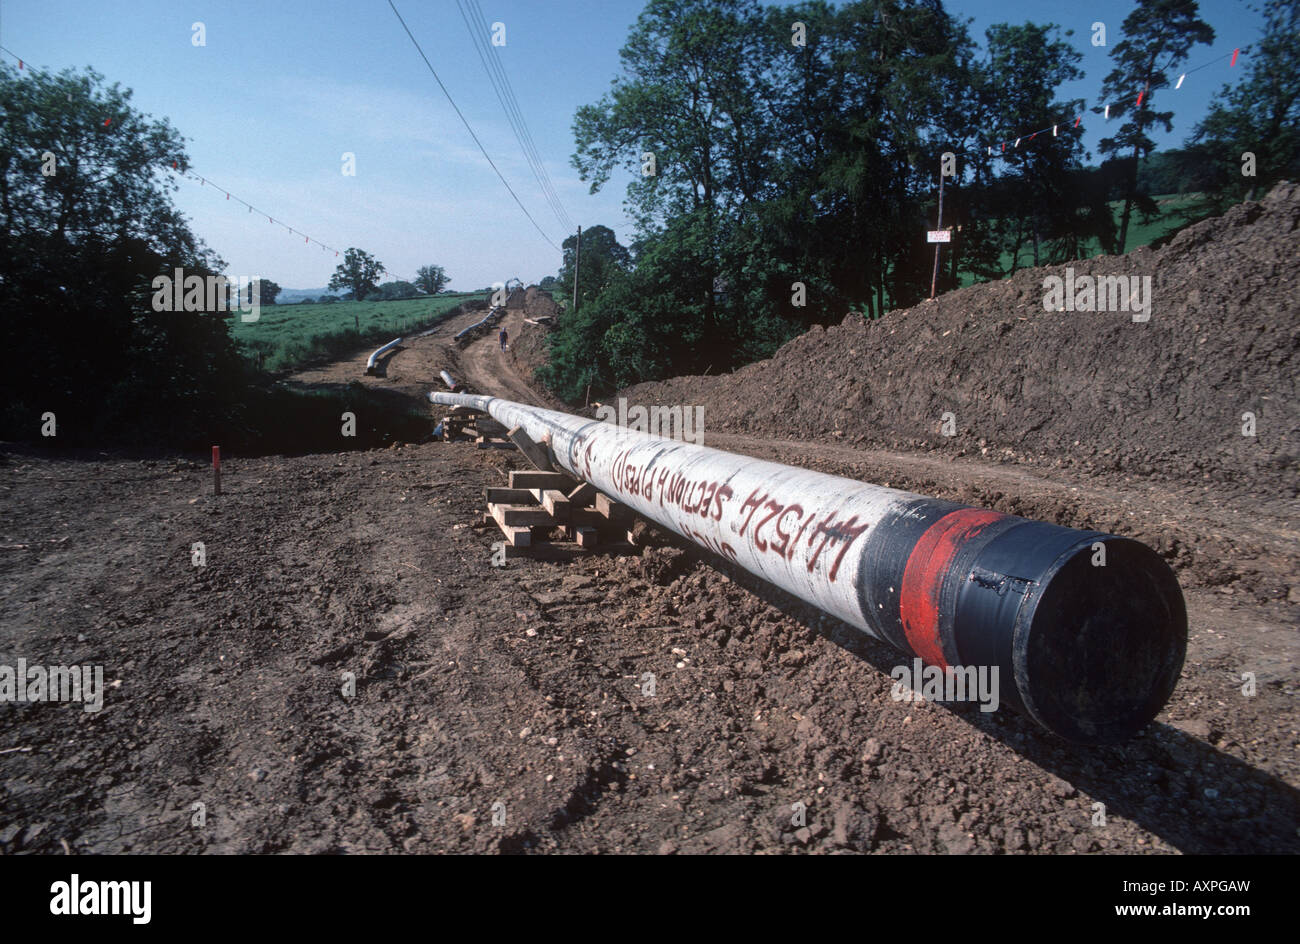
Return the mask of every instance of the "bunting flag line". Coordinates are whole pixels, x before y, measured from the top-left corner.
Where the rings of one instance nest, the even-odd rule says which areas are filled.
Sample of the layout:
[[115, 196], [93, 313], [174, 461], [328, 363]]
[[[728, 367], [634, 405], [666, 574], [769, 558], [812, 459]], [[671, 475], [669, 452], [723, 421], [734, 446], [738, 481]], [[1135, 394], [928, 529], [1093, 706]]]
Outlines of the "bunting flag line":
[[[249, 213], [253, 213], [256, 209], [252, 204], [206, 178], [179, 170], [178, 162], [173, 161], [172, 168], [181, 176], [193, 181], [198, 181], [202, 187], [209, 185], [225, 195], [226, 200], [233, 200], [247, 207]], [[268, 214], [268, 223], [284, 227], [292, 235], [303, 235], [306, 244], [314, 243], [320, 246], [323, 251], [332, 252], [337, 258], [340, 254], [338, 250], [303, 232], [295, 229], [282, 221], [278, 222]]]
[[[250, 214], [254, 212], [255, 208], [252, 204], [200, 175], [192, 174], [180, 169], [178, 160], [172, 160], [171, 169], [190, 181], [197, 181], [202, 187], [210, 184], [217, 190], [224, 193], [227, 201], [232, 199], [246, 206]], [[278, 225], [284, 226], [291, 235], [303, 235], [307, 244], [315, 243], [321, 247], [323, 251], [333, 252], [336, 258], [341, 254], [338, 250], [300, 231], [296, 231], [282, 222]], [[6, 53], [18, 62], [20, 70], [24, 68], [25, 61], [7, 48], [0, 46], [0, 52]], [[110, 127], [112, 118], [105, 118], [102, 127]], [[275, 220], [268, 214], [268, 222], [275, 224]]]
[[[1229, 68], [1235, 67], [1240, 53], [1240, 47], [1236, 47], [1231, 53], [1226, 53], [1181, 73], [1172, 90], [1177, 90], [1181, 88], [1187, 76], [1230, 58]], [[998, 154], [1005, 154], [1007, 141], [1014, 140], [1013, 149], [1017, 149], [1020, 141], [1026, 136], [1022, 134], [1014, 139], [1010, 138], [987, 146], [988, 154], [996, 156], [993, 148], [1000, 143]], [[1150, 83], [1148, 82], [1137, 94], [1135, 107], [1140, 108], [1150, 90]], [[1053, 137], [1057, 137], [1056, 129], [1059, 126], [1055, 123], [1028, 135], [1028, 140], [1032, 141], [1039, 133], [1044, 133], [1050, 128], [1053, 133]], [[1102, 106], [1103, 120], [1109, 120], [1112, 103], [1107, 103]], [[1070, 129], [1079, 129], [1083, 115], [1077, 115]]]

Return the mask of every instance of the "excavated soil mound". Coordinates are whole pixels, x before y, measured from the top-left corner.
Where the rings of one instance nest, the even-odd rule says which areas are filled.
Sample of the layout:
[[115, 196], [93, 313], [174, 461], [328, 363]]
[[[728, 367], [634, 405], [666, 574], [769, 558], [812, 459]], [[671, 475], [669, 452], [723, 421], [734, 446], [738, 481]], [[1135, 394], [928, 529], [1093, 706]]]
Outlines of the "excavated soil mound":
[[524, 303], [524, 317], [535, 321], [546, 318], [553, 320], [543, 324], [521, 323], [517, 336], [512, 338], [511, 344], [516, 369], [526, 381], [540, 387], [535, 381], [535, 371], [548, 362], [547, 338], [562, 312], [550, 293], [530, 285], [526, 291]]
[[[803, 439], [833, 438], [881, 447], [979, 453], [991, 458], [1210, 484], [1223, 491], [1294, 497], [1300, 484], [1300, 427], [1295, 360], [1300, 341], [1300, 186], [1283, 182], [1259, 203], [1248, 202], [1184, 230], [1164, 248], [1022, 271], [1003, 281], [969, 287], [870, 323], [852, 312], [839, 326], [815, 328], [781, 348], [774, 357], [719, 377], [686, 377], [635, 386], [623, 393], [635, 403], [704, 405], [707, 428]], [[1086, 276], [1150, 277], [1150, 320], [1134, 321], [1131, 311], [1044, 310], [1053, 276], [1078, 300]], [[1255, 436], [1242, 434], [1250, 419], [1252, 413]]]

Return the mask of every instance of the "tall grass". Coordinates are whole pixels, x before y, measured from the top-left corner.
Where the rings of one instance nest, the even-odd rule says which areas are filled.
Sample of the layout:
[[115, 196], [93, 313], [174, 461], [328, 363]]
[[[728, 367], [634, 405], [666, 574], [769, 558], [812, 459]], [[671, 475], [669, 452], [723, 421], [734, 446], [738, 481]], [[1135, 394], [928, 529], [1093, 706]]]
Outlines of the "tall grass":
[[468, 292], [390, 301], [344, 302], [261, 306], [259, 321], [244, 323], [236, 311], [232, 320], [232, 335], [240, 343], [245, 356], [255, 366], [271, 371], [288, 370], [348, 355], [375, 342], [381, 343], [430, 326], [449, 315], [463, 302], [487, 297], [484, 292]]

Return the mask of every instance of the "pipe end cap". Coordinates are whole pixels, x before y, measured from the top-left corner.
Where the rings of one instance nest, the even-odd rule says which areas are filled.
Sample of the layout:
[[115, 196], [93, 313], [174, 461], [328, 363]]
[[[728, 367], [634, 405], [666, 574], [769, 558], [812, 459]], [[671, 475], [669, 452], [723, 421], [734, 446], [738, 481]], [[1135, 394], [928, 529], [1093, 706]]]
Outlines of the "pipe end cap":
[[1129, 739], [1154, 719], [1172, 694], [1185, 660], [1187, 636], [1186, 608], [1177, 580], [1168, 565], [1146, 544], [1114, 536], [1101, 536], [1063, 554], [1040, 580], [1018, 622], [1012, 645], [1016, 683], [1027, 710], [1035, 719], [1067, 740], [1090, 744], [1116, 743]]

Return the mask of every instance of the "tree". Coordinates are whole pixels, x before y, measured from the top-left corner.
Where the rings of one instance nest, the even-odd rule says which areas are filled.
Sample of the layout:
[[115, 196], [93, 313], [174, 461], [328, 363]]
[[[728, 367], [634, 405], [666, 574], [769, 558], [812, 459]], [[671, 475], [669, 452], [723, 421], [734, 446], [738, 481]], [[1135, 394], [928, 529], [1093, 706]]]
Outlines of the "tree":
[[[937, 0], [859, 0], [839, 8], [820, 0], [764, 9], [749, 0], [649, 0], [621, 51], [622, 71], [606, 96], [576, 113], [574, 166], [596, 191], [621, 167], [631, 174], [627, 203], [637, 225], [629, 274], [588, 284], [588, 232], [582, 234], [578, 312], [591, 309], [553, 334], [551, 375], [569, 396], [586, 373], [604, 386], [676, 372], [725, 370], [756, 356], [767, 356], [803, 324], [841, 320], [851, 307], [881, 314], [892, 304], [909, 304], [928, 293], [933, 253], [924, 241], [942, 152], [970, 150], [953, 139], [981, 128], [968, 114], [973, 43]], [[572, 292], [573, 239], [567, 241], [558, 291]], [[791, 41], [794, 22], [804, 24], [803, 43]]]
[[[1112, 246], [1113, 215], [1103, 195], [1079, 185], [1083, 150], [1082, 132], [1062, 116], [1077, 115], [1083, 107], [1083, 100], [1057, 101], [1054, 93], [1062, 83], [1084, 77], [1077, 65], [1083, 56], [1061, 38], [1055, 25], [997, 24], [987, 30], [988, 61], [981, 80], [996, 92], [999, 107], [1031, 135], [1004, 154], [1005, 168], [997, 186], [990, 188], [990, 210], [1005, 225], [1001, 247], [1011, 255], [1011, 273], [1018, 269], [1027, 242], [1033, 266], [1079, 259], [1085, 239], [1096, 237], [1107, 247]], [[1033, 134], [1043, 128], [1055, 128], [1055, 133]]]
[[558, 290], [568, 296], [573, 292], [575, 259], [578, 267], [579, 290], [578, 295], [579, 308], [600, 294], [613, 280], [631, 269], [632, 261], [630, 251], [619, 243], [612, 229], [603, 225], [597, 225], [582, 231], [580, 252], [576, 235], [567, 237], [562, 244], [562, 265], [558, 277]]
[[349, 288], [354, 298], [360, 302], [376, 290], [378, 277], [386, 272], [386, 268], [367, 252], [354, 247], [346, 250], [344, 254], [344, 262], [337, 267], [327, 286], [332, 291]]
[[571, 160], [595, 192], [620, 164], [629, 170], [628, 203], [643, 236], [688, 213], [705, 252], [694, 254], [695, 266], [677, 272], [691, 304], [683, 317], [694, 311], [717, 333], [724, 332], [712, 288], [720, 273], [720, 246], [738, 210], [770, 187], [768, 131], [772, 124], [761, 112], [767, 95], [762, 70], [767, 59], [760, 10], [752, 0], [649, 0], [620, 53], [624, 74], [615, 80], [613, 89], [596, 104], [579, 108], [574, 123], [576, 151]]
[[379, 286], [372, 297], [378, 300], [396, 300], [416, 297], [420, 293], [415, 285], [406, 281], [398, 280], [385, 283]]
[[223, 293], [215, 292], [212, 310], [155, 311], [151, 289], [154, 278], [172, 278], [177, 267], [202, 279], [219, 274], [225, 266], [193, 233], [171, 200], [173, 167], [188, 168], [181, 135], [165, 120], [154, 120], [131, 107], [132, 93], [91, 69], [54, 74], [34, 69], [22, 73], [0, 64], [0, 309], [12, 314], [0, 320], [0, 370], [8, 392], [0, 412], [0, 438], [30, 438], [43, 411], [58, 415], [58, 440], [182, 442], [193, 436], [205, 437], [242, 389], [243, 368], [228, 328]]
[[451, 280], [446, 274], [442, 266], [434, 265], [428, 265], [418, 268], [414, 282], [416, 286], [423, 292], [431, 295], [440, 293]]
[[[1295, 64], [1300, 61], [1300, 3], [1295, 0], [1267, 0], [1262, 10], [1265, 22], [1262, 40], [1250, 52], [1250, 68], [1235, 88], [1225, 84], [1216, 97], [1206, 117], [1196, 126], [1188, 142], [1199, 178], [1200, 189], [1208, 193], [1217, 208], [1252, 196], [1256, 187], [1267, 188], [1282, 179], [1300, 179], [1300, 73]], [[1252, 155], [1254, 176], [1243, 173], [1249, 160]]]
[[281, 293], [282, 289], [277, 283], [267, 279], [261, 279], [259, 282], [259, 303], [262, 305], [272, 305], [276, 303], [277, 296]]
[[[1102, 139], [1099, 146], [1102, 153], [1113, 155], [1130, 152], [1124, 191], [1124, 204], [1115, 253], [1125, 252], [1131, 214], [1135, 207], [1147, 217], [1153, 216], [1158, 210], [1149, 196], [1138, 189], [1138, 167], [1142, 158], [1153, 150], [1155, 145], [1148, 133], [1158, 125], [1166, 131], [1172, 130], [1172, 111], [1157, 111], [1152, 107], [1156, 92], [1169, 86], [1169, 73], [1185, 62], [1194, 44], [1212, 44], [1215, 33], [1199, 16], [1198, 4], [1193, 0], [1139, 0], [1138, 5], [1122, 23], [1124, 38], [1111, 51], [1115, 66], [1103, 81], [1102, 94], [1113, 118], [1127, 118], [1114, 136]], [[1095, 107], [1094, 112], [1104, 113], [1105, 107]]]

